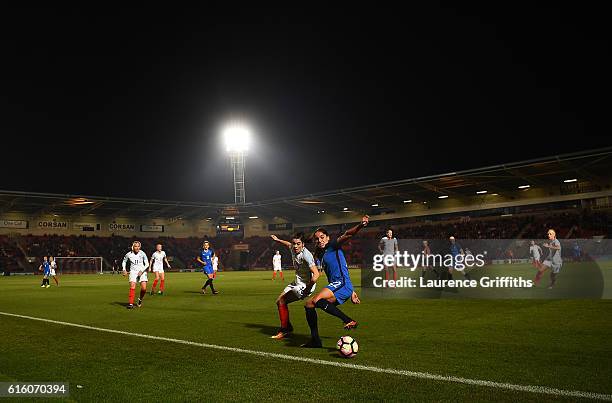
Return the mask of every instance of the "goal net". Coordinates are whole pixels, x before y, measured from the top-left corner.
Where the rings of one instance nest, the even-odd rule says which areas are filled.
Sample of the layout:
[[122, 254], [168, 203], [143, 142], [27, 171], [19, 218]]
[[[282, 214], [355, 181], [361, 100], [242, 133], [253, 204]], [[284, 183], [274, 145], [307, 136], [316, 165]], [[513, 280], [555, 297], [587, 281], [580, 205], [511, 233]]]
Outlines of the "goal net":
[[57, 268], [56, 270], [57, 274], [96, 274], [94, 273], [102, 274], [103, 270], [103, 257], [55, 257]]

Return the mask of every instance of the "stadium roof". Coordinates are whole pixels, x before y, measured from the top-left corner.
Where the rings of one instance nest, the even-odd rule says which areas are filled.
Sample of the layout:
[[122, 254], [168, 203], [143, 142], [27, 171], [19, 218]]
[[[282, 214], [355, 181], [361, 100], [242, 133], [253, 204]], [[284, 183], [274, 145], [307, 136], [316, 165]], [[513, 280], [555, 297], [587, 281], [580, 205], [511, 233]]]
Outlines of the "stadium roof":
[[[477, 197], [487, 197], [493, 194], [508, 194], [520, 191], [519, 187], [546, 188], [558, 185], [569, 193], [609, 190], [611, 181], [612, 163], [612, 147], [607, 148], [498, 165], [475, 169], [330, 191], [247, 203], [238, 207], [240, 216], [284, 217], [297, 222], [311, 222], [319, 212], [338, 213], [345, 211], [357, 211], [378, 214], [401, 207], [409, 200], [415, 203], [432, 201], [446, 197], [466, 199]], [[92, 215], [108, 217], [120, 217], [181, 219], [202, 219], [224, 215], [235, 215], [237, 206], [233, 204], [153, 200], [62, 194], [34, 193], [14, 191], [0, 191], [0, 215], [11, 212], [40, 216], [54, 214], [61, 216], [79, 216]], [[581, 186], [577, 191], [576, 183], [563, 181], [577, 179]]]

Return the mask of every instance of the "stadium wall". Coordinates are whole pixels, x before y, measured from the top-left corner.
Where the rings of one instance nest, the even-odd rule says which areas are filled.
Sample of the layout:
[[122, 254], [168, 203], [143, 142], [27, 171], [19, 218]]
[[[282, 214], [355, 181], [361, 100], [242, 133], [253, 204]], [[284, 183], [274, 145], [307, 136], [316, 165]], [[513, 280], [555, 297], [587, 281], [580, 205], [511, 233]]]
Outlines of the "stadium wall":
[[93, 236], [103, 236], [120, 235], [128, 237], [132, 236], [156, 238], [160, 236], [170, 236], [179, 238], [195, 236], [212, 236], [216, 234], [214, 223], [209, 221], [189, 220], [177, 220], [173, 221], [160, 219], [143, 220], [128, 218], [114, 219], [92, 216], [83, 217], [63, 216], [52, 216], [46, 215], [35, 217], [14, 213], [3, 215], [0, 219], [0, 234], [22, 234], [43, 235], [47, 234]]
[[[52, 235], [103, 236], [119, 235], [128, 237], [135, 236], [146, 238], [156, 238], [162, 236], [169, 236], [178, 238], [197, 237], [214, 237], [216, 233], [215, 222], [205, 220], [177, 220], [155, 219], [145, 220], [134, 218], [122, 218], [112, 219], [94, 216], [80, 217], [52, 215], [30, 216], [17, 213], [9, 213], [0, 217], [0, 234], [43, 235]], [[269, 236], [268, 224], [274, 224], [289, 223], [286, 219], [275, 217], [271, 219], [247, 219], [244, 224], [245, 236]], [[289, 230], [276, 230], [275, 233], [286, 234], [293, 232]]]

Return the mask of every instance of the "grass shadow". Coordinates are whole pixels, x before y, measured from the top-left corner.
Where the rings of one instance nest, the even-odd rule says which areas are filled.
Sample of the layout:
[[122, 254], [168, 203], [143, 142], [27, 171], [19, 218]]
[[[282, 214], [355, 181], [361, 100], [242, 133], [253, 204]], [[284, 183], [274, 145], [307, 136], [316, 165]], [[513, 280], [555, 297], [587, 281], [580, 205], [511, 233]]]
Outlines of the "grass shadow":
[[116, 301], [109, 304], [114, 305], [125, 307], [126, 307], [130, 304], [126, 302], [122, 302]]
[[[298, 347], [306, 343], [310, 340], [310, 335], [300, 334], [293, 333], [286, 338], [281, 340], [285, 346], [290, 347]], [[278, 332], [278, 327], [261, 324], [253, 323], [240, 323], [244, 326], [251, 329], [256, 329], [266, 336], [270, 337]], [[329, 351], [336, 351], [336, 349], [334, 348], [323, 347], [323, 349], [327, 349]], [[331, 339], [331, 337], [321, 337], [322, 339], [327, 340]]]

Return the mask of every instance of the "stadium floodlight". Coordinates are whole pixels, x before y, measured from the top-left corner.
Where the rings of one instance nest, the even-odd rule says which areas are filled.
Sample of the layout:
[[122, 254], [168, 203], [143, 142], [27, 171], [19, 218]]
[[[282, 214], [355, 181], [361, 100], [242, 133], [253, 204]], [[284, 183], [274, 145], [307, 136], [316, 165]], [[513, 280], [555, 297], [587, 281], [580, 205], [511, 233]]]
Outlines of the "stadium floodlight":
[[480, 190], [482, 191], [477, 191], [476, 194], [485, 194], [488, 192], [485, 190]]
[[573, 178], [575, 179], [567, 179], [562, 182], [567, 183], [577, 182], [577, 179]]
[[448, 195], [442, 195], [437, 197], [440, 199], [445, 199], [449, 197]]
[[344, 211], [348, 211], [348, 207], [344, 207], [343, 210]]
[[250, 130], [246, 126], [239, 124], [234, 123], [227, 126], [223, 131], [223, 135], [225, 142], [227, 152], [232, 153], [243, 153], [248, 151], [250, 143]]
[[530, 188], [530, 185], [522, 185], [518, 186], [518, 189], [526, 189]]
[[372, 203], [371, 207], [379, 207], [379, 204], [377, 203], [373, 204]]
[[491, 196], [498, 196], [498, 193], [492, 193]]
[[245, 155], [249, 149], [251, 138], [251, 133], [250, 129], [241, 123], [234, 122], [229, 124], [223, 129], [223, 133], [226, 149], [230, 157], [233, 173], [235, 204], [243, 204], [246, 202], [245, 195]]
[[405, 200], [402, 202], [406, 204], [407, 203], [412, 203], [412, 200], [410, 199], [409, 200]]
[[247, 218], [252, 219], [257, 219], [260, 217], [256, 216], [250, 216]]

